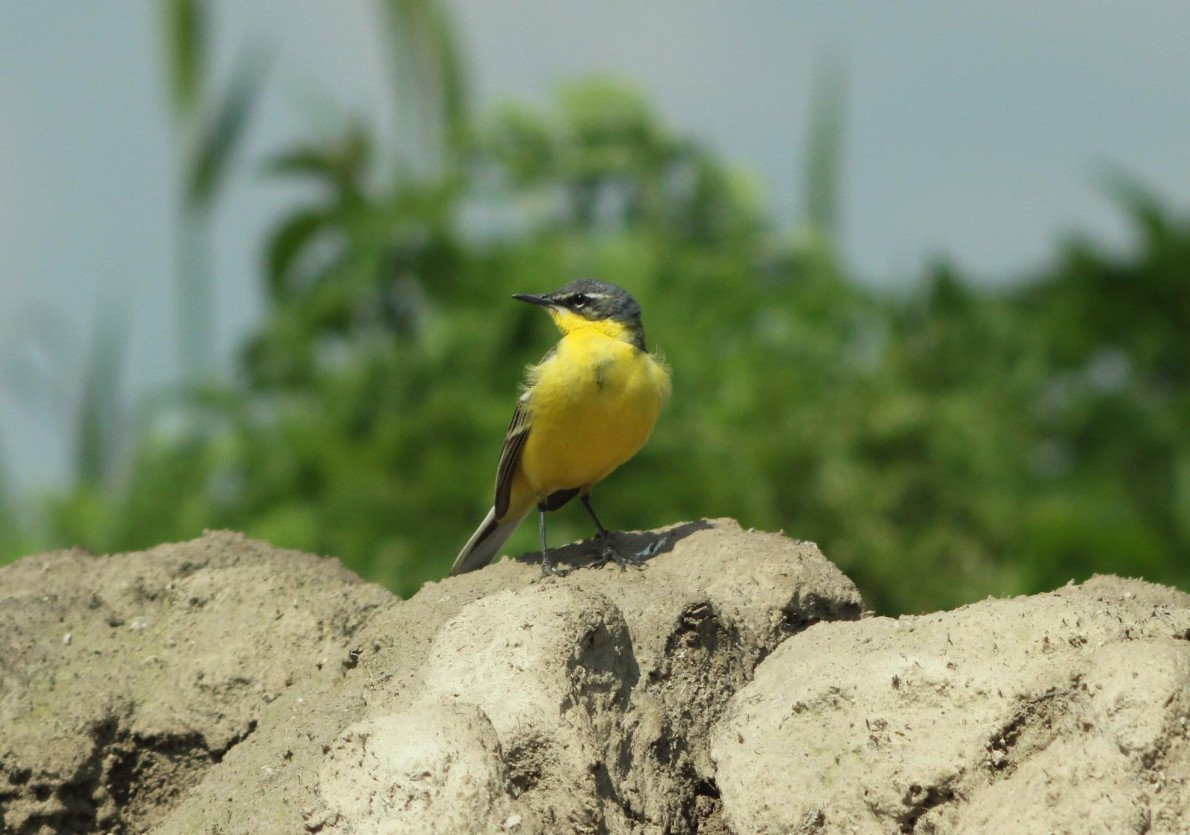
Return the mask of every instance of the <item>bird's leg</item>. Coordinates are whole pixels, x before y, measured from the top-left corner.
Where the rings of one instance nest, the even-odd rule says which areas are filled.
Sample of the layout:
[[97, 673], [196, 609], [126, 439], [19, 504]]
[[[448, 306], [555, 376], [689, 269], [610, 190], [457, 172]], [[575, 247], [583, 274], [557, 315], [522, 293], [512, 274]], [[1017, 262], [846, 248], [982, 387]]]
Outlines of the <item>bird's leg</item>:
[[605, 539], [609, 536], [608, 532], [603, 526], [595, 512], [591, 503], [589, 493], [581, 495], [580, 499], [582, 504], [589, 514], [596, 525], [598, 538]]
[[567, 573], [564, 569], [554, 566], [550, 560], [548, 553], [546, 526], [546, 512], [545, 508], [539, 506], [539, 526], [542, 555], [542, 576], [563, 576]]
[[597, 527], [596, 539], [603, 542], [599, 560], [592, 565], [596, 567], [601, 567], [610, 561], [614, 561], [623, 572], [627, 564], [641, 565], [621, 554], [610, 542], [610, 533], [604, 528], [596, 514], [590, 501], [589, 493], [581, 495], [581, 501]]

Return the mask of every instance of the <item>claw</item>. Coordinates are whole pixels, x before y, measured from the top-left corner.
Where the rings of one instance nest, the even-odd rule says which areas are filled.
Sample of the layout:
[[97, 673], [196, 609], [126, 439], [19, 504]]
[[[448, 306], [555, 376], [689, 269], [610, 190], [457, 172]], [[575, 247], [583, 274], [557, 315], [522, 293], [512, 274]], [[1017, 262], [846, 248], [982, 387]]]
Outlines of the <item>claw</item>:
[[614, 561], [619, 567], [622, 573], [626, 568], [625, 564], [626, 560], [612, 545], [606, 545], [601, 549], [599, 559], [592, 563], [592, 567], [601, 568], [609, 563]]
[[[636, 553], [625, 555], [609, 543], [602, 547], [599, 558], [592, 563], [592, 567], [600, 568], [611, 562], [615, 562], [622, 572], [629, 566], [644, 570], [648, 565], [643, 561], [654, 554], [660, 547], [657, 543]], [[603, 536], [597, 536], [596, 539], [603, 539]]]

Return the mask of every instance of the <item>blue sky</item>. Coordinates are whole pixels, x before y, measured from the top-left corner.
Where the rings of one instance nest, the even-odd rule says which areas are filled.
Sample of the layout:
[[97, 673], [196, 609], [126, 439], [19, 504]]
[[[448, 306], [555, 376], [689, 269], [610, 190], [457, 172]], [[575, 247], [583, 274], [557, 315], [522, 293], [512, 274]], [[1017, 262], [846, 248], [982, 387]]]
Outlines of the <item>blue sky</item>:
[[[756, 177], [778, 218], [796, 218], [804, 136], [814, 74], [826, 60], [841, 59], [848, 72], [842, 223], [846, 260], [867, 280], [888, 285], [910, 280], [928, 260], [945, 255], [984, 281], [1008, 281], [1045, 263], [1063, 237], [1077, 231], [1124, 246], [1128, 228], [1100, 187], [1105, 166], [1120, 166], [1183, 210], [1190, 203], [1190, 4], [1180, 0], [924, 3], [668, 0], [586, 3], [557, 0], [459, 0], [452, 5], [481, 107], [506, 99], [542, 102], [567, 78], [609, 72], [638, 82], [675, 129], [703, 138]], [[69, 426], [99, 298], [107, 297], [129, 316], [130, 398], [175, 380], [172, 278], [174, 172], [153, 0], [66, 4], [0, 0], [0, 455], [12, 480], [31, 488], [60, 482], [69, 473]], [[223, 363], [260, 310], [256, 281], [261, 236], [295, 196], [258, 176], [258, 163], [269, 151], [325, 125], [329, 101], [391, 125], [371, 4], [360, 0], [255, 0], [251, 3], [217, 2], [216, 68], [223, 72], [246, 37], [259, 36], [277, 49], [272, 78], [234, 182], [221, 203], [215, 243]]]

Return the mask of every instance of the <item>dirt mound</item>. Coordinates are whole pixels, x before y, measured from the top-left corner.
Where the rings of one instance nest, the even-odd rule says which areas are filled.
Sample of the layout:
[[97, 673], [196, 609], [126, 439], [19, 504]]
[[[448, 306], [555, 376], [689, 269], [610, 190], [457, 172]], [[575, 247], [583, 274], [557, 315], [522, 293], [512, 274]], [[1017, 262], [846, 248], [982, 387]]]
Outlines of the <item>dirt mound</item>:
[[186, 544], [164, 546], [145, 552], [97, 558], [75, 551], [28, 557], [0, 570], [0, 829], [6, 832], [77, 832], [106, 830], [123, 825], [142, 830], [160, 818], [235, 747], [255, 732], [259, 718], [300, 679], [311, 678], [319, 666], [337, 668], [352, 634], [380, 607], [392, 605], [392, 595], [346, 572], [334, 561], [279, 549], [221, 532]]
[[727, 821], [738, 832], [983, 832], [1176, 833], [1190, 827], [1190, 595], [1136, 581], [1100, 576], [1081, 586], [1027, 598], [986, 601], [943, 614], [814, 626], [785, 643], [757, 669], [755, 679], [739, 692], [713, 734], [712, 750]]
[[[537, 564], [513, 560], [425, 587], [407, 602], [356, 578], [332, 560], [276, 549], [224, 532], [142, 553], [97, 558], [75, 552], [36, 555], [0, 570], [0, 827], [3, 831], [314, 832], [598, 831], [660, 832], [1049, 830], [1148, 826], [1152, 832], [1184, 830], [1190, 762], [1187, 745], [1190, 615], [1187, 595], [1135, 582], [1106, 579], [1035, 598], [994, 601], [923, 618], [863, 619], [857, 590], [812, 546], [717, 519], [617, 537], [621, 552], [659, 546], [644, 570], [584, 567], [565, 577], [539, 580]], [[560, 561], [580, 565], [595, 557], [589, 545], [559, 549]]]

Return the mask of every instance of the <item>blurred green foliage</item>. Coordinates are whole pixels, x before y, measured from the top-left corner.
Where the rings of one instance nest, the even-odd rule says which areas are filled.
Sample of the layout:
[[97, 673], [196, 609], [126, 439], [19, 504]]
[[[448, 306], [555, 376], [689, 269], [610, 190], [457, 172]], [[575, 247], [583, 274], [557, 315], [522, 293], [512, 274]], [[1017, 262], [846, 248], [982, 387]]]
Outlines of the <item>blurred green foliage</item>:
[[[817, 542], [859, 584], [871, 606], [886, 613], [951, 607], [982, 596], [1037, 591], [1104, 571], [1190, 586], [1190, 225], [1132, 189], [1120, 201], [1137, 226], [1137, 245], [1122, 255], [1080, 240], [1068, 243], [1055, 263], [1008, 290], [981, 290], [951, 265], [938, 265], [901, 298], [866, 288], [847, 273], [835, 249], [832, 223], [839, 115], [826, 101], [813, 137], [806, 226], [790, 232], [771, 225], [754, 182], [662, 123], [647, 102], [627, 86], [598, 80], [571, 85], [544, 111], [511, 105], [477, 123], [465, 118], [457, 72], [427, 59], [447, 96], [436, 131], [445, 149], [426, 176], [395, 170], [369, 130], [354, 124], [330, 140], [297, 145], [268, 162], [272, 177], [313, 183], [317, 197], [280, 218], [265, 246], [262, 273], [268, 312], [240, 354], [236, 380], [160, 406], [135, 444], [129, 474], [117, 490], [86, 481], [51, 502], [46, 539], [106, 553], [195, 536], [205, 528], [233, 528], [283, 546], [336, 555], [355, 570], [406, 595], [443, 573], [490, 504], [496, 460], [525, 364], [537, 360], [556, 338], [548, 319], [508, 295], [551, 289], [583, 274], [622, 283], [642, 302], [651, 347], [662, 350], [674, 372], [674, 398], [646, 449], [595, 491], [602, 518], [614, 528], [654, 527], [690, 518], [724, 516]], [[583, 509], [569, 507], [550, 517], [554, 544], [591, 534]], [[393, 2], [389, 22], [410, 19], [445, 33], [442, 18]], [[535, 548], [535, 525], [526, 525], [508, 545], [513, 552]], [[0, 514], [0, 548], [19, 540]], [[188, 73], [180, 73], [176, 96], [193, 100]]]

